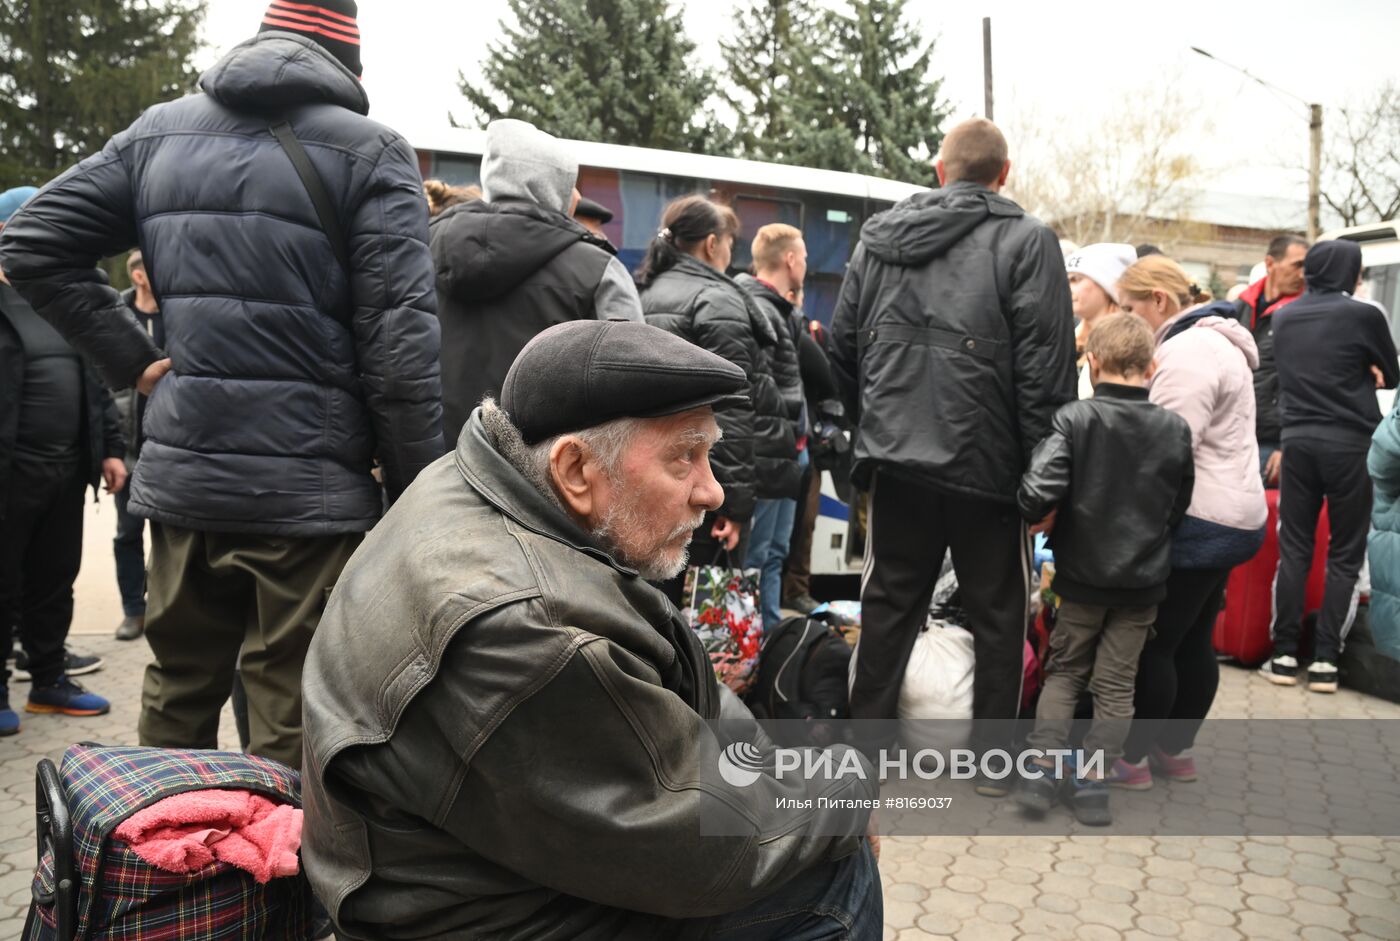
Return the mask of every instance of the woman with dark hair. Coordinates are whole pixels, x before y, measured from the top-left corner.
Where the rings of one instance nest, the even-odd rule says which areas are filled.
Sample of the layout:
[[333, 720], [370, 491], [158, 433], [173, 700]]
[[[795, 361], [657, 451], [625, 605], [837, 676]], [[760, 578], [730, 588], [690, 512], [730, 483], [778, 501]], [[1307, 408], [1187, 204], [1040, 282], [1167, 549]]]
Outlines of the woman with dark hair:
[[[771, 326], [745, 293], [726, 273], [740, 223], [732, 209], [698, 194], [677, 199], [665, 208], [659, 230], [639, 271], [642, 306], [647, 322], [671, 332], [742, 367], [750, 379], [750, 404], [716, 413], [724, 437], [709, 455], [713, 471], [726, 492], [724, 505], [704, 520], [692, 540], [690, 558], [698, 564], [710, 564], [725, 550], [736, 567], [744, 558], [748, 524], [758, 497], [790, 496], [799, 486], [800, 474], [793, 432], [767, 360], [778, 339]], [[680, 605], [684, 575], [661, 587]]]

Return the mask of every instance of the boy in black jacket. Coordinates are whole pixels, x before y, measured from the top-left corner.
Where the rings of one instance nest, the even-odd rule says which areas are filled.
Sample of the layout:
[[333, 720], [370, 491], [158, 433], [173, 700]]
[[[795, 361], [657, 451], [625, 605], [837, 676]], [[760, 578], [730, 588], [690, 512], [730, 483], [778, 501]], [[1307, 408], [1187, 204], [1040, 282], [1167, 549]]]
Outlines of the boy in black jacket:
[[1312, 563], [1318, 516], [1325, 497], [1331, 529], [1323, 603], [1317, 622], [1312, 660], [1306, 674], [1311, 691], [1329, 693], [1337, 691], [1337, 660], [1356, 612], [1356, 582], [1365, 554], [1373, 490], [1366, 463], [1372, 435], [1381, 419], [1375, 388], [1397, 386], [1397, 353], [1384, 312], [1374, 306], [1351, 298], [1362, 269], [1361, 248], [1354, 241], [1330, 240], [1317, 243], [1305, 255], [1306, 294], [1274, 315], [1274, 349], [1279, 379], [1283, 458], [1279, 508], [1279, 565], [1275, 586], [1273, 625], [1274, 655], [1261, 671], [1273, 684], [1295, 685], [1299, 668], [1298, 650], [1306, 580]]
[[[1113, 314], [1097, 323], [1085, 347], [1096, 396], [1062, 407], [1053, 418], [1051, 433], [1037, 447], [1018, 491], [1019, 510], [1035, 531], [1054, 529], [1050, 542], [1057, 562], [1053, 587], [1062, 600], [1029, 746], [1043, 751], [1066, 747], [1077, 701], [1086, 684], [1094, 699], [1094, 720], [1082, 744], [1086, 756], [1102, 752], [1099, 768], [1079, 768], [1065, 778], [1062, 795], [1082, 823], [1101, 826], [1111, 822], [1103, 773], [1119, 756], [1133, 716], [1134, 683], [1139, 656], [1164, 595], [1170, 567], [1170, 533], [1190, 504], [1194, 475], [1190, 429], [1182, 418], [1148, 401], [1147, 384], [1155, 370], [1153, 334], [1144, 322], [1128, 314]], [[1016, 789], [1018, 804], [1035, 815], [1044, 814], [1054, 800], [1057, 784], [1051, 772], [1024, 776]], [[1036, 762], [1050, 770], [1051, 759]]]

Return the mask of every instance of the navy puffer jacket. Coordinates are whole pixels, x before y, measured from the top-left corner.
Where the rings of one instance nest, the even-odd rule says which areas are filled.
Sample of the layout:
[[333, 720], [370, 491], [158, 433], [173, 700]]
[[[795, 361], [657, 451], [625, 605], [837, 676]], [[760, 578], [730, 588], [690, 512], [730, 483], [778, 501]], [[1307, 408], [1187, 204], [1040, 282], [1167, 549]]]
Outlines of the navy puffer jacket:
[[[158, 383], [144, 416], [145, 441], [131, 486], [131, 512], [160, 522], [207, 531], [313, 536], [369, 530], [381, 514], [382, 500], [370, 472], [374, 457], [380, 460], [391, 500], [443, 452], [434, 273], [427, 245], [427, 212], [414, 153], [398, 134], [367, 119], [368, 100], [356, 76], [310, 40], [270, 30], [237, 47], [201, 78], [202, 93], [153, 107], [95, 154], [50, 183], [0, 232], [0, 266], [35, 308], [96, 365], [112, 388], [130, 387], [160, 354], [94, 263], [139, 244], [162, 312], [173, 370]], [[350, 277], [343, 272], [291, 162], [268, 128], [278, 116], [288, 120], [326, 184], [349, 241]]]

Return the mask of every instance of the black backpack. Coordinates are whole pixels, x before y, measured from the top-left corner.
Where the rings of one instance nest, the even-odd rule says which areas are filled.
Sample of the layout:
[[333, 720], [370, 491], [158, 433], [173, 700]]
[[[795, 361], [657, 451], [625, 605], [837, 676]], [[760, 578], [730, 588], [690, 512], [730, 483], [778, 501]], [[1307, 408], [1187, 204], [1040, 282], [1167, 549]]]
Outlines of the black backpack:
[[[760, 654], [755, 681], [747, 697], [750, 708], [758, 719], [801, 720], [818, 723], [833, 733], [849, 718], [849, 670], [852, 648], [831, 626], [819, 620], [798, 616], [785, 619], [766, 637]], [[779, 733], [775, 739], [792, 737]]]

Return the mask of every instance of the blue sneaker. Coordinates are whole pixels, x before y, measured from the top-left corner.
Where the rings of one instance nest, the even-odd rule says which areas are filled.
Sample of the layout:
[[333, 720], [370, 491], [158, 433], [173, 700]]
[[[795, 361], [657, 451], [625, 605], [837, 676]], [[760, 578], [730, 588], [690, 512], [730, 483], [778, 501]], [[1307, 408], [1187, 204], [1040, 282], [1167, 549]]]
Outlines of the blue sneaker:
[[89, 692], [66, 676], [62, 676], [53, 686], [32, 688], [25, 709], [28, 713], [45, 714], [60, 714], [72, 716], [93, 716], [105, 714], [110, 710], [110, 702], [104, 698]]
[[0, 686], [0, 736], [6, 736], [16, 734], [20, 729], [20, 720], [18, 714], [10, 708], [8, 698], [8, 691], [6, 687]]

